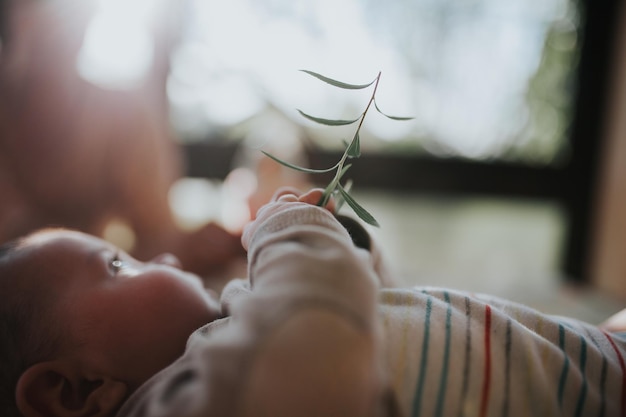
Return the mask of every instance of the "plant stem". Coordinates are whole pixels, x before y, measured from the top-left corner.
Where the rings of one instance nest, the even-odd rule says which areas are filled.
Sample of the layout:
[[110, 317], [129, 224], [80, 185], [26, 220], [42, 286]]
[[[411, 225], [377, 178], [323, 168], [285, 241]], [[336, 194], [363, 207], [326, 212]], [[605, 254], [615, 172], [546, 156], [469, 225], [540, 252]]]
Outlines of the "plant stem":
[[[317, 205], [320, 206], [326, 206], [337, 186], [343, 173], [343, 167], [345, 162], [348, 157], [348, 150], [351, 146], [347, 146], [337, 166], [337, 169], [334, 177], [324, 191]], [[353, 142], [357, 138], [366, 116], [373, 102], [374, 102], [381, 75], [381, 71], [380, 70], [376, 77], [372, 94], [368, 103], [360, 118], [358, 126], [353, 137]]]
[[369, 101], [363, 113], [360, 121], [357, 128], [356, 133], [358, 133], [359, 132], [364, 121], [366, 115], [371, 105], [375, 99], [375, 94], [376, 94], [380, 79], [381, 75], [381, 71], [378, 72], [374, 86], [373, 92]]

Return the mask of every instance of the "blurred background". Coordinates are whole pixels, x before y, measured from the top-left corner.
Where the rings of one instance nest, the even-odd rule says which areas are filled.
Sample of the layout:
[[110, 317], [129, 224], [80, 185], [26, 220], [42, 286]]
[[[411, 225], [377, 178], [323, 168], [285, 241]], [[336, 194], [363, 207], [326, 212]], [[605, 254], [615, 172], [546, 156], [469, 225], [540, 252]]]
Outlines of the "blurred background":
[[145, 257], [213, 223], [236, 236], [257, 205], [268, 199], [276, 185], [323, 185], [329, 176], [303, 177], [271, 163], [259, 150], [314, 168], [331, 167], [343, 152], [342, 140], [350, 139], [356, 126], [327, 127], [305, 120], [297, 110], [326, 119], [354, 119], [363, 112], [373, 90], [338, 90], [298, 70], [308, 69], [351, 84], [367, 84], [382, 72], [375, 102], [387, 114], [415, 117], [410, 121], [392, 121], [372, 110], [361, 129], [362, 154], [350, 170], [355, 198], [375, 216], [382, 227], [373, 230], [401, 281], [407, 285], [441, 285], [504, 296], [558, 314], [567, 314], [597, 323], [626, 304], [626, 88], [626, 9], [619, 0], [382, 0], [231, 0], [225, 3], [212, 0], [2, 0], [0, 66], [0, 185], [0, 237], [6, 239], [45, 224], [64, 224], [103, 236]]

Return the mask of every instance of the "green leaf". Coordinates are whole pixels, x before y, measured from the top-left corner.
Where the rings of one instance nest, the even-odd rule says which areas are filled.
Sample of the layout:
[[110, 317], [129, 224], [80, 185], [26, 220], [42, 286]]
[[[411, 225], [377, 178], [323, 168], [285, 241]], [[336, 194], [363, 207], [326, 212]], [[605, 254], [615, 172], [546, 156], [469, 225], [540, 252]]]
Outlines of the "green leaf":
[[360, 148], [360, 137], [358, 132], [357, 132], [354, 137], [352, 141], [346, 151], [349, 158], [357, 158], [361, 155]]
[[347, 89], [353, 89], [351, 90], [359, 89], [363, 89], [368, 87], [372, 85], [376, 80], [376, 79], [367, 84], [350, 84], [335, 80], [327, 77], [315, 72], [307, 70], [299, 70], [313, 76], [327, 83], [340, 88]]
[[414, 117], [401, 117], [388, 115], [381, 111], [377, 104], [375, 100], [374, 101], [375, 109], [381, 114], [386, 117], [393, 120], [402, 121], [406, 121], [414, 119]]
[[[345, 197], [344, 199], [340, 192], [335, 198], [335, 211], [338, 212], [342, 207], [345, 202]], [[352, 188], [353, 182], [352, 180], [348, 180], [343, 188], [348, 194], [351, 188]]]
[[301, 115], [310, 120], [324, 125], [333, 126], [339, 126], [352, 124], [359, 120], [361, 116], [353, 120], [336, 120], [320, 118], [309, 115], [298, 109], [298, 111]]
[[341, 195], [345, 200], [345, 201], [354, 211], [361, 219], [372, 226], [379, 227], [378, 223], [372, 215], [355, 201], [341, 185], [338, 185], [338, 188]]
[[330, 199], [335, 187], [335, 185], [334, 181], [331, 181], [324, 190], [322, 195], [320, 199], [316, 205], [324, 208]]
[[[339, 184], [339, 182], [351, 166], [349, 163], [340, 170], [326, 187], [323, 192], [322, 196], [316, 205], [323, 207], [327, 204]], [[336, 167], [340, 164], [338, 163]]]
[[263, 154], [280, 164], [288, 167], [292, 169], [307, 173], [313, 174], [330, 172], [338, 167], [339, 163], [338, 163], [332, 167], [325, 169], [312, 169], [306, 168], [291, 164], [272, 155], [262, 150], [261, 151]]

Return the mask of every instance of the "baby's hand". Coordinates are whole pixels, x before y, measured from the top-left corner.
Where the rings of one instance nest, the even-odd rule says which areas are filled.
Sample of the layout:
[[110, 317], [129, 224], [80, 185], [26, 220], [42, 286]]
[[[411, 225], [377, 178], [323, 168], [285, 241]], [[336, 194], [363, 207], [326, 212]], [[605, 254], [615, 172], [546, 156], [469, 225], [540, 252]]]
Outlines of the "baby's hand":
[[[286, 208], [286, 206], [293, 204], [303, 204], [316, 205], [321, 199], [324, 191], [320, 189], [313, 189], [303, 194], [297, 189], [289, 187], [284, 187], [277, 190], [270, 202], [259, 209], [254, 220], [246, 225], [242, 237], [242, 242], [243, 246], [247, 251], [251, 237], [259, 226], [263, 222], [274, 214]], [[335, 204], [332, 198], [325, 208], [332, 213], [334, 212]]]
[[[317, 205], [323, 197], [323, 190], [319, 188], [314, 188], [303, 194], [297, 189], [290, 187], [282, 187], [275, 193], [272, 199], [272, 202], [300, 202], [313, 205]], [[325, 207], [329, 211], [334, 213], [335, 209], [335, 201], [331, 198]]]

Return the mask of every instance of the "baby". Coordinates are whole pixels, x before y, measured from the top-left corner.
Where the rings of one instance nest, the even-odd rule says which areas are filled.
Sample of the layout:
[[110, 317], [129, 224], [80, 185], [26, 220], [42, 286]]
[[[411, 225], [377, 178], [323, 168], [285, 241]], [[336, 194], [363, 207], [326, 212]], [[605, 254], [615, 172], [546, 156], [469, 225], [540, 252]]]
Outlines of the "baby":
[[216, 293], [204, 289], [199, 279], [177, 268], [177, 259], [166, 254], [149, 263], [138, 262], [102, 240], [67, 230], [43, 230], [4, 247], [0, 255], [0, 379], [2, 416], [116, 416], [120, 417], [251, 416], [359, 416], [458, 415], [477, 416], [626, 415], [626, 337], [575, 320], [548, 316], [511, 302], [437, 288], [383, 289], [389, 280], [377, 248], [359, 225], [336, 220], [332, 203], [326, 209], [315, 206], [322, 192], [316, 189], [302, 195], [292, 190], [281, 190], [244, 230], [242, 242], [248, 253], [248, 279], [231, 281], [218, 300]]

